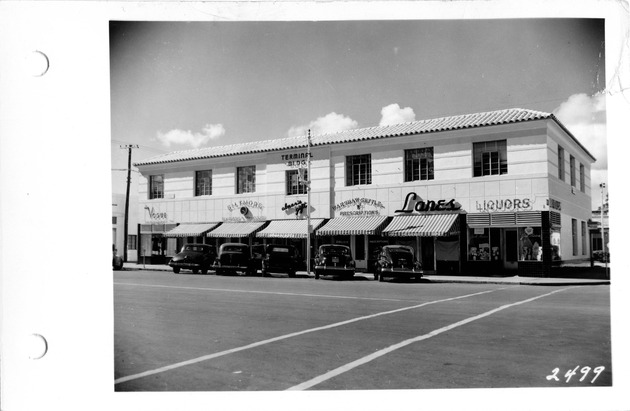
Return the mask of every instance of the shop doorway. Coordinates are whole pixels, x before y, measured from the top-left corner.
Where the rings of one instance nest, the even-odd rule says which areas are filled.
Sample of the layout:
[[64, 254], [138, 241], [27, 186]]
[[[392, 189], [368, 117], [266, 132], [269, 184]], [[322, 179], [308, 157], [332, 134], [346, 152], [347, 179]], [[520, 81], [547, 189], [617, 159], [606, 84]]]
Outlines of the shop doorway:
[[421, 258], [420, 260], [424, 271], [435, 271], [435, 256], [434, 237], [421, 237]]
[[505, 239], [504, 240], [504, 248], [503, 252], [504, 258], [504, 269], [510, 271], [518, 269], [518, 238], [517, 229], [505, 229], [504, 232]]

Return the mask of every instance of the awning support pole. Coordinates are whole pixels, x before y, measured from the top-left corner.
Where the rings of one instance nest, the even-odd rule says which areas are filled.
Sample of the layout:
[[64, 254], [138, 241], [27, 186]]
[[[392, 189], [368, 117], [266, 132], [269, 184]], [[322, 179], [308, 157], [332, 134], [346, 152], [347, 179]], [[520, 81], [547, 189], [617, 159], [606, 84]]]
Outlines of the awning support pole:
[[307, 275], [311, 276], [310, 275], [311, 269], [311, 251], [310, 247], [311, 239], [311, 221], [310, 217], [311, 199], [311, 188], [310, 184], [311, 180], [311, 162], [310, 155], [311, 141], [310, 130], [309, 128], [307, 138], [307, 176], [306, 180], [307, 198], [307, 238], [306, 245], [307, 251], [306, 255], [307, 261]]

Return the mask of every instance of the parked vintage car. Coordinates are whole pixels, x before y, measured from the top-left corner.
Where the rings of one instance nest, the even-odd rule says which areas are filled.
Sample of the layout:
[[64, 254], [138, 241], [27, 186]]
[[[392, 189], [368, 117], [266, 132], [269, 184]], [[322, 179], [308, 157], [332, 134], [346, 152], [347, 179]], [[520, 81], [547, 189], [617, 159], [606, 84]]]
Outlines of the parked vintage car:
[[387, 245], [382, 247], [375, 264], [374, 275], [374, 280], [383, 281], [385, 277], [399, 277], [414, 278], [417, 282], [422, 278], [423, 272], [421, 264], [414, 258], [414, 251], [412, 247], [401, 245]]
[[182, 269], [190, 269], [196, 275], [200, 270], [202, 274], [206, 274], [211, 267], [216, 257], [216, 250], [214, 246], [203, 244], [193, 244], [185, 244], [179, 253], [178, 253], [169, 261], [168, 265], [173, 268], [173, 272], [177, 274]]
[[290, 277], [295, 277], [299, 266], [301, 264], [297, 250], [293, 245], [268, 245], [266, 248], [266, 253], [262, 263], [262, 276], [267, 276], [271, 273], [286, 273]]
[[122, 270], [123, 268], [124, 263], [123, 262], [123, 258], [121, 257], [117, 254], [117, 251], [114, 246], [113, 249], [113, 270]]
[[242, 273], [246, 275], [252, 275], [256, 274], [255, 262], [252, 258], [250, 247], [246, 244], [240, 243], [225, 243], [221, 245], [213, 267], [215, 269], [216, 275], [221, 275]]
[[350, 249], [348, 246], [336, 244], [326, 244], [320, 246], [314, 260], [315, 279], [319, 279], [323, 275], [332, 275], [341, 276], [345, 278], [352, 278], [355, 273], [355, 263]]

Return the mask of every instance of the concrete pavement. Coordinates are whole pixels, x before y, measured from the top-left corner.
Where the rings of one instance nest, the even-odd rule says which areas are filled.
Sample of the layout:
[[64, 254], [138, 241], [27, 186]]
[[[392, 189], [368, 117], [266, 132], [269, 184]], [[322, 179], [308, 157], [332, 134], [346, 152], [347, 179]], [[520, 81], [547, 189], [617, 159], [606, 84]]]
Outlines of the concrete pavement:
[[[423, 276], [425, 281], [436, 283], [463, 283], [496, 284], [528, 285], [549, 286], [588, 285], [605, 285], [610, 284], [610, 280], [593, 279], [583, 278], [551, 278], [529, 277], [512, 276], [508, 277], [496, 277], [462, 276], [440, 275], [428, 273]], [[164, 271], [172, 271], [172, 268], [167, 265], [154, 265], [129, 262], [124, 263], [124, 269], [131, 270]], [[369, 273], [356, 273], [369, 279], [373, 279], [373, 275]], [[307, 276], [306, 271], [301, 271], [297, 275]], [[315, 277], [312, 273], [309, 277]]]

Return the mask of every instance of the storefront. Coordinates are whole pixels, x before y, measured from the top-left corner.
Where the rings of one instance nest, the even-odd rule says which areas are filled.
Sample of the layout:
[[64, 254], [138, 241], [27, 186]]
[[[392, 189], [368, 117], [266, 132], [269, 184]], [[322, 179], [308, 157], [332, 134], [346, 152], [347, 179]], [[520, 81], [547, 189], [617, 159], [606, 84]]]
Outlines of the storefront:
[[411, 246], [414, 250], [425, 271], [436, 272], [440, 274], [456, 274], [461, 272], [460, 262], [460, 212], [444, 212], [443, 213], [408, 215], [399, 215], [394, 217], [391, 222], [383, 231], [383, 235], [391, 239], [390, 244], [398, 244]]
[[[262, 239], [264, 244], [285, 244], [295, 246], [299, 253], [304, 259], [307, 254], [306, 242], [308, 230], [307, 223], [307, 219], [295, 219], [293, 220], [278, 220], [270, 221], [268, 226], [256, 234], [257, 239]], [[311, 240], [315, 240], [313, 234], [323, 223], [325, 219], [311, 219], [310, 224]], [[311, 256], [315, 255], [314, 251], [318, 245], [313, 241], [311, 241]]]
[[190, 224], [181, 224], [172, 229], [164, 234], [164, 237], [169, 238], [176, 238], [176, 250], [181, 250], [184, 244], [196, 243], [199, 244], [215, 244], [209, 237], [205, 235], [216, 227], [221, 223], [217, 222], [212, 223]]
[[380, 246], [386, 244], [381, 234], [384, 227], [390, 219], [386, 216], [373, 216], [375, 217], [334, 218], [330, 220], [316, 232], [318, 244], [342, 244], [350, 247], [358, 270], [367, 271], [371, 271], [373, 267], [374, 256]]
[[139, 230], [141, 239], [140, 244], [139, 257], [138, 261], [147, 264], [166, 264], [177, 252], [177, 238], [168, 238], [165, 234], [175, 228], [178, 225], [174, 223], [156, 223], [152, 224], [139, 224]]

